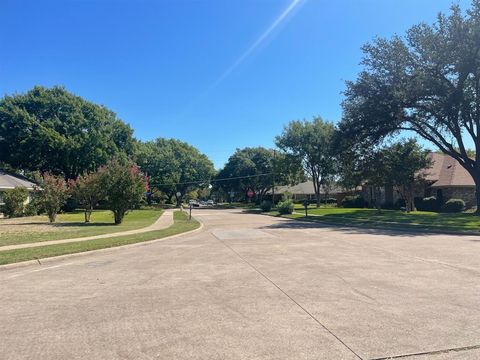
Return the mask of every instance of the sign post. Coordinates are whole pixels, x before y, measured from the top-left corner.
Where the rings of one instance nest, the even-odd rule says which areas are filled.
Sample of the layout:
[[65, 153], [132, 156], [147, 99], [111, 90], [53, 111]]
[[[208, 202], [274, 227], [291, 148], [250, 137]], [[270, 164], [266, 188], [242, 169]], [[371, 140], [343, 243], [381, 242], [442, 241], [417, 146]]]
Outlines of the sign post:
[[247, 195], [251, 203], [251, 200], [254, 195], [254, 194], [253, 190], [249, 189], [247, 192]]
[[305, 213], [305, 217], [308, 217], [308, 207], [309, 203], [307, 199], [304, 200]]

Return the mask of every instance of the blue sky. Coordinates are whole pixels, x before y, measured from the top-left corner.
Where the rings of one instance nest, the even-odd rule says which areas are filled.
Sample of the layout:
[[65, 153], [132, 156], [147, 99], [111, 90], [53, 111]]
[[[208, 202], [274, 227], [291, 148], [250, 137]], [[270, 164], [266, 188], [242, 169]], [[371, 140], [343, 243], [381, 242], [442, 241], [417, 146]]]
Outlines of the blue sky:
[[[136, 137], [145, 140], [161, 137], [174, 137], [190, 143], [208, 155], [219, 168], [235, 149], [247, 146], [273, 146], [273, 140], [289, 120], [319, 116], [337, 122], [341, 116], [341, 103], [345, 80], [354, 79], [360, 68], [361, 53], [360, 47], [374, 37], [401, 34], [412, 25], [421, 21], [432, 22], [439, 11], [448, 11], [452, 0], [169, 0], [146, 1], [100, 0], [69, 0], [47, 1], [0, 0], [0, 95], [26, 91], [35, 85], [62, 85], [74, 93], [110, 108], [134, 128]], [[457, 1], [465, 9], [471, 1]]]

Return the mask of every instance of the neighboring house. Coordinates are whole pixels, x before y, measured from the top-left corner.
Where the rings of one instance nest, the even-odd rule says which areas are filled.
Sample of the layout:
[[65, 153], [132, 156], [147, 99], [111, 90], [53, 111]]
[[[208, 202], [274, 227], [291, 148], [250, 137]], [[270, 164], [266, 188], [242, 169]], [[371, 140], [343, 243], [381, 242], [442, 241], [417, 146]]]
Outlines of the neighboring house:
[[[457, 160], [448, 155], [437, 153], [431, 153], [428, 155], [432, 162], [432, 167], [424, 170], [425, 180], [425, 184], [419, 184], [415, 192], [415, 197], [426, 197], [435, 196], [441, 204], [454, 197], [465, 201], [467, 207], [472, 207], [476, 205], [475, 196], [475, 185], [473, 179], [470, 175], [460, 164]], [[380, 203], [395, 203], [400, 197], [397, 191], [391, 186], [386, 186], [381, 189]], [[368, 186], [363, 186], [362, 195], [368, 203], [372, 204], [375, 197], [373, 189]]]
[[475, 206], [476, 202], [475, 197], [475, 184], [473, 179], [469, 173], [462, 167], [458, 161], [447, 155], [435, 153], [428, 154], [432, 160], [433, 164], [431, 169], [426, 170], [426, 181], [432, 185], [426, 187], [425, 196], [436, 196], [442, 203], [452, 198], [456, 198], [463, 199], [468, 207]]
[[22, 176], [14, 174], [1, 170], [0, 171], [0, 205], [3, 204], [3, 192], [14, 189], [16, 187], [24, 187], [29, 191], [29, 195], [27, 199], [26, 204], [30, 202], [31, 198], [31, 194], [32, 194], [35, 188], [35, 184], [26, 178]]
[[[313, 201], [317, 199], [316, 198], [313, 183], [312, 181], [308, 181], [290, 186], [279, 186], [275, 188], [276, 199], [283, 194], [287, 193], [291, 195], [292, 200], [296, 201], [305, 200], [305, 199]], [[322, 199], [331, 198], [335, 198], [337, 201], [337, 203], [342, 203], [341, 202], [345, 196], [355, 193], [355, 191], [349, 191], [335, 185], [326, 187], [321, 185], [320, 194]]]

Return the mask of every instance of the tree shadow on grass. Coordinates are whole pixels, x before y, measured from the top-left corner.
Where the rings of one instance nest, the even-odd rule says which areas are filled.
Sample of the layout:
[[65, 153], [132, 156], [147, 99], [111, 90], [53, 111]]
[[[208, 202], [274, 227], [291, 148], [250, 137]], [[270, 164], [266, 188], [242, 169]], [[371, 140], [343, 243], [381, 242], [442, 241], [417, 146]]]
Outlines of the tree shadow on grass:
[[480, 230], [469, 230], [443, 229], [438, 226], [433, 226], [426, 224], [404, 223], [399, 222], [395, 223], [389, 223], [386, 219], [382, 221], [377, 219], [371, 220], [363, 220], [342, 215], [331, 214], [322, 216], [314, 216], [290, 218], [290, 221], [284, 221], [262, 227], [268, 229], [314, 229], [323, 228], [350, 234], [362, 234], [383, 235], [405, 237], [440, 234], [458, 234], [464, 236], [480, 236]]
[[89, 227], [108, 226], [113, 226], [111, 227], [118, 226], [112, 222], [93, 222], [89, 223], [81, 222], [66, 222], [64, 223], [55, 223], [51, 224], [52, 226], [57, 227]]
[[19, 226], [44, 225], [48, 225], [54, 227], [87, 227], [108, 226], [114, 226], [116, 225], [112, 222], [94, 222], [90, 223], [80, 222], [63, 222], [65, 223], [60, 222], [56, 223], [42, 222], [23, 222], [25, 223], [6, 224], [3, 226], [15, 226], [15, 227]]

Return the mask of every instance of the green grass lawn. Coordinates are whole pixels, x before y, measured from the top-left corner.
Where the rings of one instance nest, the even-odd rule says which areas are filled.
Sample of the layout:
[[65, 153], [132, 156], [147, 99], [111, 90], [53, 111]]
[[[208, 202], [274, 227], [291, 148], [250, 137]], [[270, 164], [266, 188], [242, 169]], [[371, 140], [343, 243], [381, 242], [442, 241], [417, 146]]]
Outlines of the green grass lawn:
[[50, 224], [46, 216], [38, 216], [15, 219], [0, 219], [0, 246], [38, 242], [64, 239], [98, 235], [142, 228], [152, 224], [162, 215], [162, 210], [152, 209], [130, 211], [125, 217], [123, 223], [118, 225], [114, 225], [113, 220], [113, 215], [111, 211], [98, 210], [93, 212], [90, 223], [84, 223], [84, 215], [83, 211], [78, 211], [71, 213], [59, 214], [56, 223]]
[[139, 234], [113, 237], [111, 238], [83, 241], [53, 245], [47, 245], [38, 247], [4, 251], [0, 251], [0, 265], [18, 262], [45, 258], [62, 255], [82, 252], [125, 245], [135, 243], [158, 239], [196, 229], [200, 226], [199, 222], [193, 219], [189, 221], [186, 213], [179, 211], [174, 211], [174, 224], [168, 228]]
[[[308, 218], [305, 218], [304, 208], [296, 207], [293, 215], [286, 215], [286, 217], [319, 222], [348, 225], [389, 228], [413, 228], [425, 230], [465, 231], [472, 232], [480, 232], [480, 216], [470, 213], [450, 214], [446, 213], [422, 212], [419, 211], [408, 213], [397, 210], [383, 210], [380, 212], [374, 209], [326, 208], [308, 208]], [[271, 212], [270, 215], [278, 215], [278, 212]]]

